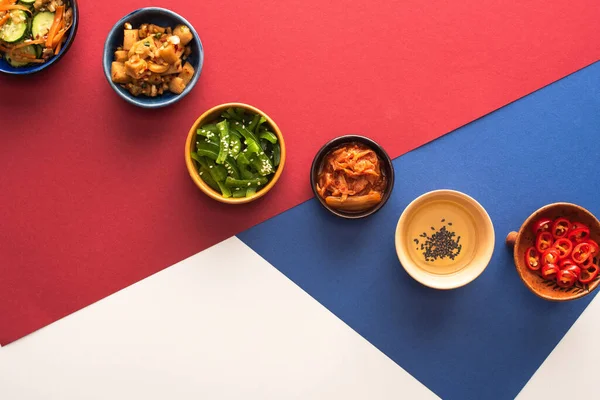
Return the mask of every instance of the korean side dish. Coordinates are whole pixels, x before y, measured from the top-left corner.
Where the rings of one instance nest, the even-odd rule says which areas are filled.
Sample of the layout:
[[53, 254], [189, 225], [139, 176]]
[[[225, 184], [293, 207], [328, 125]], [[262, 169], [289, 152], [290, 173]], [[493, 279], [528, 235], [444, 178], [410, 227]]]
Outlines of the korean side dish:
[[184, 25], [179, 25], [174, 28], [160, 26], [152, 24], [143, 24], [136, 30], [128, 23], [125, 24], [123, 46], [116, 49], [114, 56], [115, 61], [111, 64], [111, 78], [113, 82], [119, 84], [135, 96], [143, 95], [150, 97], [159, 96], [168, 91], [177, 94], [181, 94], [192, 79], [195, 72], [191, 64], [185, 60], [191, 55], [191, 48], [188, 44], [194, 39], [190, 28]]
[[387, 179], [382, 170], [381, 161], [375, 151], [363, 144], [351, 142], [338, 147], [329, 152], [325, 157], [318, 175], [317, 188], [318, 193], [330, 207], [343, 211], [356, 212], [372, 208], [382, 201], [383, 194], [387, 186]]
[[547, 280], [554, 281], [561, 288], [570, 288], [574, 286], [580, 287], [599, 278], [599, 245], [590, 238], [590, 229], [585, 225], [562, 217], [556, 219], [542, 218], [534, 224], [533, 229], [536, 239], [535, 244], [526, 250], [524, 257], [527, 267]]
[[58, 55], [67, 37], [67, 33], [73, 24], [73, 11], [68, 1], [62, 0], [16, 0], [0, 0], [0, 54], [12, 67], [22, 67], [32, 64], [41, 64]]
[[196, 161], [199, 175], [206, 184], [225, 198], [239, 198], [250, 197], [265, 186], [273, 177], [280, 163], [281, 149], [278, 138], [264, 117], [241, 108], [228, 108], [218, 119], [203, 125], [197, 129], [196, 143], [191, 152], [191, 158]]

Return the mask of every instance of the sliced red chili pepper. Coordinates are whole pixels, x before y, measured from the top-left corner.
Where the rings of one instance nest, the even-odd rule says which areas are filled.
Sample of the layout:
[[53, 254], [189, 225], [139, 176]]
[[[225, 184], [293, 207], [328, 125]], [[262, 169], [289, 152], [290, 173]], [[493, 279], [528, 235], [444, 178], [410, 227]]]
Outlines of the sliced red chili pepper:
[[560, 258], [560, 254], [558, 250], [555, 248], [549, 248], [543, 253], [541, 258], [542, 264], [542, 265], [549, 264], [556, 264], [558, 263]]
[[558, 218], [558, 219], [554, 221], [553, 226], [552, 224], [551, 232], [556, 239], [562, 238], [566, 238], [570, 228], [571, 228], [571, 223], [568, 219], [564, 218]]
[[590, 235], [590, 231], [588, 227], [582, 226], [582, 227], [572, 230], [568, 233], [568, 239], [572, 241], [574, 243], [580, 243], [588, 239], [589, 235]]
[[565, 269], [558, 272], [556, 277], [558, 286], [559, 286], [563, 288], [567, 288], [573, 286], [577, 278], [574, 272]]
[[582, 270], [581, 269], [579, 266], [574, 264], [575, 265], [571, 265], [564, 269], [566, 271], [570, 271], [572, 272], [579, 278], [580, 275]]
[[561, 269], [565, 269], [570, 266], [572, 265], [576, 265], [574, 261], [573, 262], [570, 258], [566, 258], [566, 259], [561, 260], [559, 264], [560, 268]]
[[553, 247], [559, 251], [560, 255], [560, 259], [564, 259], [570, 255], [573, 248], [573, 245], [571, 241], [565, 238], [559, 238], [554, 242]]
[[560, 270], [555, 264], [547, 264], [543, 266], [541, 270], [541, 274], [544, 279], [553, 280], [555, 279], [557, 275]]
[[548, 218], [542, 218], [540, 219], [534, 223], [533, 227], [533, 231], [535, 235], [537, 235], [542, 232], [550, 231], [553, 220]]
[[584, 263], [588, 258], [592, 257], [591, 251], [592, 249], [590, 245], [590, 244], [584, 242], [575, 246], [575, 247], [572, 252], [572, 260], [579, 264]]
[[541, 233], [537, 235], [536, 244], [536, 248], [538, 252], [542, 253], [548, 249], [553, 245], [554, 240], [552, 234], [549, 232], [541, 232]]
[[570, 228], [570, 232], [577, 229], [587, 227], [587, 226], [579, 222], [573, 222]]
[[579, 264], [584, 268], [586, 268], [592, 264], [595, 264], [594, 257], [591, 256], [586, 259], [586, 260]]
[[540, 257], [539, 253], [537, 251], [534, 247], [531, 247], [526, 251], [525, 256], [525, 263], [530, 270], [534, 270], [535, 271], [539, 270], [541, 266]]
[[598, 255], [598, 254], [600, 250], [600, 246], [595, 241], [591, 239], [588, 239], [584, 241], [589, 244], [590, 244], [591, 248], [591, 252], [592, 256]]
[[595, 264], [591, 264], [591, 265], [585, 268], [583, 268], [579, 277], [579, 281], [582, 283], [588, 283], [595, 279], [598, 275], [600, 271], [600, 268]]

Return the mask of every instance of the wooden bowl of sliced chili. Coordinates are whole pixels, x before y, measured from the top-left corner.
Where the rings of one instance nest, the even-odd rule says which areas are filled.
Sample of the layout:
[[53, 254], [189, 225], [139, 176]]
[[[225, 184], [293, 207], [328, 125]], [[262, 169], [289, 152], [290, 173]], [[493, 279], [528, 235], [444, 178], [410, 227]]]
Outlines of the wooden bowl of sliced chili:
[[537, 296], [550, 301], [567, 301], [582, 298], [594, 290], [600, 285], [600, 250], [597, 243], [600, 242], [600, 223], [594, 215], [584, 208], [570, 203], [554, 203], [543, 207], [533, 213], [523, 224], [518, 232], [510, 232], [507, 237], [507, 244], [514, 247], [514, 260], [517, 271], [524, 284]]
[[343, 218], [352, 219], [363, 218], [373, 214], [382, 208], [390, 197], [394, 184], [394, 170], [392, 162], [386, 151], [378, 144], [369, 138], [358, 135], [346, 135], [334, 139], [324, 145], [315, 156], [311, 168], [310, 177], [312, 190], [323, 207], [335, 215]]

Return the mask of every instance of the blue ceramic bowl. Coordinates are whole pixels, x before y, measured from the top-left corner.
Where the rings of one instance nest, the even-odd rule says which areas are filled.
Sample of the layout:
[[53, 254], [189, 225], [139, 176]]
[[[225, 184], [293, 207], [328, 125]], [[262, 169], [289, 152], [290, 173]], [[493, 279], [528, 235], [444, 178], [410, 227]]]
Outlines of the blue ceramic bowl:
[[[204, 57], [203, 47], [199, 36], [194, 28], [187, 20], [175, 13], [167, 9], [152, 7], [147, 7], [132, 12], [124, 17], [115, 24], [109, 33], [104, 47], [103, 58], [103, 66], [105, 75], [107, 80], [116, 93], [122, 98], [132, 104], [144, 108], [158, 108], [170, 105], [180, 100], [190, 92], [196, 84], [198, 80], [202, 69]], [[114, 53], [118, 47], [123, 45], [123, 37], [124, 25], [127, 22], [136, 28], [145, 23], [150, 23], [165, 27], [170, 27], [175, 28], [176, 25], [182, 24], [188, 26], [192, 33], [194, 38], [190, 43], [192, 53], [186, 60], [194, 67], [195, 71], [193, 78], [181, 94], [177, 95], [168, 91], [160, 96], [154, 97], [140, 96], [136, 97], [132, 95], [125, 89], [111, 81], [111, 64], [114, 59]]]
[[27, 75], [36, 73], [46, 69], [58, 62], [67, 52], [70, 48], [75, 38], [77, 32], [79, 19], [78, 10], [78, 5], [76, 0], [70, 0], [73, 11], [73, 24], [68, 33], [67, 38], [63, 45], [59, 54], [53, 57], [43, 64], [34, 64], [22, 67], [12, 67], [4, 58], [0, 59], [0, 72], [13, 75]]

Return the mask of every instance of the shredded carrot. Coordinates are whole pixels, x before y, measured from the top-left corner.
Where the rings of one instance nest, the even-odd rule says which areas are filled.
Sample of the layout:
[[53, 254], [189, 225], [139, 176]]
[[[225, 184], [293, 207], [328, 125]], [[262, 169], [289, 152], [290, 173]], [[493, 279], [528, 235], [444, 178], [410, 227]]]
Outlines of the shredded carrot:
[[32, 54], [20, 53], [15, 55], [15, 58], [35, 59], [38, 57]]
[[0, 26], [1, 26], [11, 17], [9, 16], [11, 15], [7, 14], [5, 15], [1, 18], [0, 19]]
[[14, 54], [15, 50], [31, 45], [44, 43], [44, 39], [37, 39], [39, 40], [27, 41], [23, 42], [12, 47], [8, 50], [9, 56], [10, 58], [14, 58]]
[[29, 45], [40, 44], [44, 43], [45, 39], [38, 39], [36, 40], [27, 40], [12, 47], [12, 50], [15, 50], [19, 48], [25, 47]]
[[2, 4], [1, 6], [0, 4], [0, 11], [15, 10], [20, 10], [25, 11], [31, 14], [31, 10], [27, 7], [20, 5], [12, 5], [10, 4], [6, 5]]
[[55, 46], [59, 45], [66, 32], [66, 30], [60, 30], [62, 31], [57, 32], [55, 36], [54, 37], [52, 46]]
[[58, 7], [57, 7], [53, 23], [49, 31], [46, 42], [46, 47], [48, 48], [52, 48], [53, 46], [53, 41], [62, 20], [65, 7], [64, 6], [60, 6]]
[[56, 54], [57, 56], [60, 51], [62, 46], [62, 42], [59, 42], [54, 52], [55, 56]]

